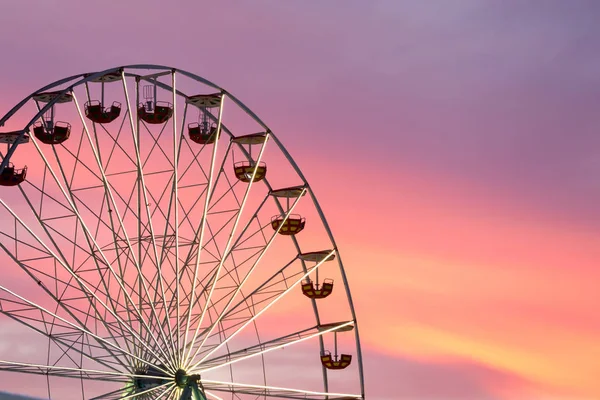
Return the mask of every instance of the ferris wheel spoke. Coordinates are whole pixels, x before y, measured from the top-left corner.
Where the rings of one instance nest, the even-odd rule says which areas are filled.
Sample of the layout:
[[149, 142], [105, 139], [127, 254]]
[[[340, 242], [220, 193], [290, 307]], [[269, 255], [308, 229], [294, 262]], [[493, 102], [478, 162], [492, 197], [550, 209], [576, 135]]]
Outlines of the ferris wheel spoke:
[[[188, 334], [190, 327], [190, 321], [197, 285], [197, 281], [199, 265], [201, 261], [202, 250], [204, 241], [205, 229], [207, 222], [207, 213], [214, 189], [213, 181], [216, 157], [217, 157], [218, 139], [213, 143], [213, 151], [211, 157], [211, 163], [209, 171], [209, 176], [202, 216], [200, 223], [199, 231], [196, 236], [197, 240], [197, 248], [196, 259], [194, 263], [194, 271], [192, 283], [190, 303], [186, 314], [186, 328], [184, 332], [184, 339], [183, 343], [187, 346], [188, 342]], [[219, 138], [222, 124], [223, 109], [225, 94], [221, 93], [220, 100], [218, 120], [216, 130], [216, 137]], [[182, 360], [186, 363], [189, 356], [189, 351], [186, 356], [182, 356]], [[198, 331], [196, 328], [192, 341], [193, 342]], [[227, 156], [226, 154], [223, 159], [223, 164]], [[179, 286], [179, 280], [175, 283]], [[189, 249], [192, 251], [193, 246]], [[185, 352], [184, 348], [181, 352]], [[229, 152], [230, 146], [227, 149]]]
[[[221, 320], [231, 304], [242, 289], [242, 288], [258, 265], [274, 241], [285, 222], [289, 217], [300, 200], [306, 189], [303, 189], [301, 194], [297, 197], [284, 216], [283, 221], [274, 232], [260, 253], [256, 260], [250, 268], [243, 279], [239, 284], [236, 290], [227, 303], [217, 318], [215, 323], [217, 323]], [[188, 356], [188, 365], [195, 358], [216, 325], [214, 322], [209, 328], [200, 345], [194, 354], [190, 359]], [[244, 232], [242, 232], [236, 240], [236, 242], [225, 256], [226, 258], [236, 246], [243, 236]], [[247, 224], [245, 229], [250, 226], [250, 223], [254, 217]], [[257, 216], [258, 211], [253, 216]], [[198, 365], [195, 363], [194, 367]], [[198, 329], [200, 325], [198, 324]]]
[[[164, 250], [164, 254], [162, 257], [163, 269], [166, 269], [165, 266], [170, 268], [171, 270], [175, 271], [175, 267], [172, 260], [169, 256], [170, 254], [174, 256], [173, 245], [166, 242], [163, 246]], [[176, 279], [174, 278], [167, 282], [165, 280], [165, 292], [168, 298], [170, 298], [169, 303], [170, 307], [174, 307], [175, 300], [175, 291]], [[160, 278], [158, 273], [154, 272], [156, 273], [151, 277], [149, 277], [149, 281], [151, 285], [156, 283], [154, 282]], [[161, 322], [163, 325], [167, 323], [165, 318]], [[174, 239], [170, 239], [171, 242]]]
[[220, 368], [224, 362], [230, 361], [234, 361], [240, 358], [246, 359], [265, 350], [273, 348], [281, 348], [293, 343], [297, 340], [306, 338], [310, 336], [312, 338], [314, 334], [318, 332], [318, 326], [315, 326], [303, 329], [277, 338], [248, 347], [230, 352], [229, 351], [225, 354], [211, 358], [202, 363], [203, 370], [207, 370], [209, 368]]
[[[222, 225], [217, 231], [213, 230], [212, 226], [210, 221], [207, 221], [206, 225], [206, 229], [208, 229], [210, 238], [207, 242], [205, 242], [203, 250], [204, 250], [217, 260], [219, 260], [217, 267], [220, 265], [220, 261], [223, 255], [222, 251], [218, 247], [218, 243], [216, 239], [216, 236], [225, 231], [226, 227], [233, 221], [237, 218], [236, 214], [232, 214]], [[215, 245], [216, 253], [211, 251], [206, 248], [211, 243]], [[210, 214], [206, 217], [210, 216]]]
[[[229, 361], [226, 357], [225, 360], [221, 359], [219, 364], [205, 368], [198, 368], [198, 366], [193, 366], [188, 370], [201, 374], [245, 360], [261, 356], [272, 351], [285, 347], [293, 346], [293, 345], [304, 342], [311, 339], [316, 338], [328, 333], [343, 329], [348, 326], [354, 326], [354, 321], [348, 321], [332, 324], [328, 324], [325, 329], [315, 329], [318, 331], [305, 335], [306, 332], [300, 331], [290, 335], [285, 336], [270, 342], [267, 348], [260, 348], [261, 345], [255, 346], [249, 348], [250, 354], [243, 355], [244, 349], [234, 353], [237, 357]], [[291, 335], [296, 335], [300, 333], [300, 337], [292, 338]], [[280, 344], [276, 342], [280, 340]]]
[[[153, 325], [155, 330], [164, 332], [165, 331], [171, 332], [172, 328], [169, 323], [168, 313], [164, 309], [163, 302], [159, 301], [155, 298], [153, 302], [158, 315], [160, 315], [160, 311], [162, 308], [164, 318], [158, 318], [158, 321]], [[165, 271], [165, 260], [169, 265], [171, 261], [168, 259], [164, 259], [161, 255], [161, 269], [157, 268], [154, 276], [148, 279], [148, 284], [152, 287], [160, 287], [159, 279], [163, 279], [161, 271]], [[165, 288], [164, 283], [163, 285], [165, 292], [164, 298], [174, 298], [174, 290], [168, 284]], [[149, 258], [148, 251], [146, 251], [142, 259], [142, 265], [148, 257], [150, 263], [156, 267], [153, 260]], [[163, 247], [168, 246], [168, 238], [163, 238]], [[138, 282], [141, 277], [137, 277], [133, 285]], [[168, 309], [172, 308], [172, 303], [167, 306]], [[146, 280], [146, 277], [142, 278]]]
[[206, 370], [209, 368], [220, 368], [225, 361], [235, 361], [241, 358], [246, 359], [259, 353], [272, 348], [281, 348], [293, 344], [296, 340], [303, 339], [308, 337], [312, 338], [314, 334], [318, 331], [319, 326], [312, 326], [314, 327], [304, 329], [261, 343], [239, 350], [237, 350], [209, 359], [202, 363], [202, 367]]
[[255, 396], [283, 398], [308, 400], [332, 400], [339, 399], [341, 400], [360, 399], [363, 397], [358, 394], [332, 393], [280, 387], [227, 382], [212, 380], [207, 380], [203, 379], [202, 383], [205, 389], [221, 392], [242, 394], [246, 394]]
[[[234, 337], [242, 331], [251, 323], [259, 317], [280, 300], [287, 294], [301, 283], [301, 281], [325, 262], [331, 255], [335, 253], [333, 249], [329, 254], [303, 275], [297, 279], [282, 292], [275, 297], [275, 298], [259, 311], [255, 313], [241, 326], [234, 332], [224, 340], [216, 347], [210, 351], [191, 368], [195, 368], [217, 351]], [[220, 317], [223, 318], [224, 315]]]
[[4, 360], [0, 360], [0, 371], [16, 372], [41, 375], [68, 378], [72, 378], [97, 381], [120, 382], [127, 382], [132, 378], [140, 377], [147, 378], [147, 376], [131, 374], [123, 372], [105, 371], [82, 368], [73, 368], [54, 365], [49, 365], [26, 363]]
[[[171, 176], [170, 181], [165, 184], [163, 192], [157, 201], [153, 196], [151, 190], [147, 189], [145, 183], [143, 184], [144, 196], [146, 191], [153, 199], [157, 205], [154, 212], [148, 215], [148, 221], [151, 222], [155, 212], [158, 210], [162, 215], [165, 221], [165, 234], [159, 257], [156, 249], [157, 270], [156, 273], [157, 290], [155, 290], [155, 302], [159, 286], [162, 297], [164, 316], [162, 320], [158, 319], [157, 323], [161, 328], [167, 326], [174, 360], [174, 364], [178, 362], [178, 345], [176, 342], [174, 330], [170, 323], [172, 303], [167, 304], [166, 299], [165, 285], [163, 277], [163, 257], [164, 249], [168, 242], [167, 232], [170, 224], [171, 198], [167, 215], [163, 212], [162, 208], [158, 206], [169, 187], [172, 179], [173, 183], [171, 194], [176, 189], [177, 181], [176, 164], [177, 166], [178, 154], [176, 116], [176, 99], [177, 93], [175, 89], [175, 70], [170, 72], [172, 78], [173, 110], [173, 114], [172, 118], [173, 124], [174, 155], [173, 160], [164, 152], [158, 141], [165, 130], [167, 124], [163, 125], [157, 138], [155, 137], [145, 123], [143, 125], [154, 143], [146, 156], [146, 158], [142, 164], [142, 171], [150, 159], [154, 150], [158, 149], [171, 168], [163, 172]], [[179, 241], [178, 234], [175, 234], [175, 241]], [[136, 85], [139, 98], [139, 83]], [[139, 135], [139, 119], [138, 121], [138, 137]], [[176, 246], [176, 252], [178, 252], [178, 246]], [[177, 208], [177, 201], [174, 206]], [[155, 85], [158, 81], [154, 80]], [[178, 227], [173, 230], [176, 231]]]
[[[111, 205], [118, 215], [118, 210], [108, 182], [108, 179], [102, 158], [102, 154], [97, 132], [97, 124], [92, 122], [93, 135], [94, 139], [93, 143], [89, 131], [81, 113], [80, 107], [74, 92], [73, 96], [77, 110], [85, 132], [95, 156], [102, 177], [100, 179], [104, 193], [102, 200], [102, 204], [98, 216], [90, 209], [89, 211], [96, 215], [98, 222], [94, 238], [98, 237], [101, 222], [106, 226], [112, 234], [115, 250], [117, 268], [121, 279], [125, 282], [124, 278], [127, 264], [122, 262], [118, 247], [118, 240], [128, 241], [127, 233], [124, 230], [125, 237], [120, 237], [117, 232]], [[108, 157], [107, 166], [115, 149], [125, 123], [125, 116], [122, 121], [117, 134], [117, 139], [112, 142], [114, 143]], [[105, 205], [107, 206], [110, 225], [106, 224], [101, 216]], [[91, 99], [88, 82], [85, 85], [85, 90], [88, 101], [91, 105]], [[125, 307], [128, 322], [133, 320], [129, 307]], [[140, 354], [137, 344], [134, 340], [133, 347], [134, 354]], [[123, 251], [126, 257], [133, 257], [133, 251], [129, 245], [129, 254]], [[116, 298], [118, 300], [123, 293], [124, 296], [124, 289], [119, 288]], [[108, 136], [112, 138], [111, 134], [100, 124], [99, 124], [108, 134]], [[132, 351], [128, 341], [126, 341], [128, 351]], [[86, 202], [80, 202], [87, 208]], [[127, 151], [123, 153], [128, 157]], [[124, 336], [125, 336], [123, 329], [121, 329]], [[83, 140], [83, 134], [80, 139]], [[120, 222], [120, 226], [124, 225]], [[133, 289], [129, 288], [134, 293]], [[133, 262], [135, 266], [135, 260]]]
[[[207, 194], [208, 190], [208, 184], [196, 184], [199, 186], [205, 186], [205, 188], [201, 191], [192, 204], [188, 207], [185, 207], [179, 200], [179, 205], [184, 213], [179, 224], [179, 228], [183, 227], [184, 223], [187, 222], [187, 224], [195, 236], [197, 236], [201, 226], [192, 222], [190, 215], [194, 209], [202, 199]], [[188, 254], [187, 258], [191, 261], [191, 255], [196, 248], [191, 248]], [[221, 169], [219, 173], [220, 174], [224, 172]], [[219, 177], [218, 175], [215, 184]]]
[[[150, 235], [154, 259], [159, 274], [160, 292], [165, 313], [169, 316], [169, 310], [167, 306], [166, 301], [163, 283], [160, 278], [161, 272], [161, 264], [159, 258], [155, 235], [148, 201], [148, 197], [141, 159], [140, 146], [139, 117], [137, 129], [133, 120], [131, 111], [129, 117], [135, 153], [135, 157], [138, 174], [138, 235], [140, 241], [139, 248], [141, 254], [141, 239], [142, 235], [141, 222], [141, 202], [143, 198], [145, 212], [147, 219], [147, 228]], [[154, 297], [151, 296], [146, 285], [140, 266], [138, 270], [138, 282], [144, 286], [144, 290], [148, 297], [149, 304], [156, 319], [156, 325], [165, 345], [171, 356], [167, 357], [168, 363], [172, 365], [172, 368], [177, 369], [173, 362], [173, 358], [176, 354], [176, 349], [174, 348], [173, 333], [168, 324], [168, 333], [171, 340], [168, 340], [163, 328], [159, 317], [154, 306], [158, 290], [154, 290]], [[123, 88], [128, 110], [132, 109], [125, 79], [124, 72], [122, 71]], [[136, 80], [136, 96], [139, 97], [139, 81]], [[148, 330], [147, 335], [154, 336], [150, 328]], [[140, 296], [140, 302], [142, 301]]]

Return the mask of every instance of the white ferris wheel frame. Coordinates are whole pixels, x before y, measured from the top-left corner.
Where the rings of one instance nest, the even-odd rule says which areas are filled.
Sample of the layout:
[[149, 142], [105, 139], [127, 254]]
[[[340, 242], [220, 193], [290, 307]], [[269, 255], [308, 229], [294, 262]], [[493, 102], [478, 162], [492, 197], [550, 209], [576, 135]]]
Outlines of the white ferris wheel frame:
[[[177, 160], [185, 125], [177, 126], [177, 96], [187, 99], [191, 97], [176, 89], [176, 76], [184, 76], [214, 89], [221, 94], [218, 116], [210, 115], [217, 125], [217, 132], [223, 132], [234, 138], [233, 133], [222, 122], [223, 103], [226, 97], [258, 123], [267, 132], [255, 165], [259, 164], [267, 143], [273, 141], [303, 182], [300, 194], [287, 209], [275, 198], [278, 209], [287, 220], [302, 195], [308, 194], [320, 218], [333, 247], [327, 257], [308, 268], [302, 259], [304, 274], [293, 278], [288, 288], [267, 301], [267, 305], [236, 329], [235, 332], [210, 351], [200, 354], [205, 344], [221, 320], [237, 309], [238, 305], [261, 289], [261, 286], [235, 304], [233, 302], [248, 277], [248, 274], [237, 288], [215, 322], [212, 321], [208, 332], [200, 331], [219, 277], [223, 270], [223, 264], [234, 244], [234, 236], [257, 170], [255, 167], [241, 203], [240, 212], [238, 213], [219, 264], [209, 281], [209, 289], [198, 281], [201, 248], [197, 252], [187, 315], [179, 315], [180, 285], [179, 274], [175, 280], [175, 296], [170, 300], [176, 302], [177, 321], [186, 321], [184, 326], [179, 322], [173, 327], [168, 323], [161, 322], [153, 301], [148, 302], [152, 310], [146, 312], [153, 314], [158, 325], [152, 326], [152, 319], [139, 332], [129, 326], [113, 305], [107, 303], [94, 294], [94, 290], [65, 262], [60, 254], [56, 254], [1, 197], [0, 204], [14, 218], [16, 226], [27, 231], [37, 242], [38, 249], [68, 272], [84, 292], [94, 299], [94, 313], [101, 315], [100, 308], [117, 320], [124, 337], [130, 334], [136, 341], [124, 341], [126, 348], [116, 346], [117, 338], [104, 338], [87, 329], [85, 324], [71, 322], [51, 310], [21, 296], [0, 284], [0, 302], [9, 302], [24, 309], [33, 310], [95, 340], [95, 346], [101, 347], [114, 357], [113, 363], [102, 359], [93, 360], [111, 371], [89, 370], [0, 360], [0, 370], [82, 379], [130, 383], [133, 378], [147, 379], [153, 376], [136, 374], [135, 371], [127, 373], [122, 371], [132, 367], [136, 362], [151, 365], [155, 373], [173, 374], [178, 366], [185, 366], [189, 373], [202, 373], [314, 338], [319, 338], [321, 353], [325, 351], [323, 336], [325, 333], [335, 332], [352, 326], [355, 338], [361, 394], [329, 393], [327, 369], [322, 367], [324, 392], [305, 391], [304, 390], [268, 386], [252, 385], [201, 379], [206, 395], [218, 400], [222, 398], [213, 392], [240, 393], [268, 397], [307, 399], [364, 399], [362, 354], [355, 311], [346, 275], [336, 243], [326, 218], [310, 186], [296, 163], [269, 127], [245, 105], [228, 91], [197, 75], [175, 68], [160, 65], [131, 65], [112, 68], [100, 72], [79, 74], [59, 80], [32, 93], [14, 107], [0, 120], [0, 128], [17, 112], [36, 95], [64, 85], [68, 86], [60, 91], [60, 94], [40, 107], [36, 101], [38, 111], [24, 127], [5, 155], [1, 153], [0, 175], [8, 165], [12, 156], [33, 125], [67, 93], [73, 97], [84, 133], [94, 150], [94, 138], [86, 122], [79, 101], [75, 95], [74, 87], [85, 85], [90, 100], [87, 84], [107, 74], [120, 74], [127, 103], [128, 120], [135, 145], [135, 163], [138, 169], [141, 190], [138, 190], [138, 216], [147, 215], [150, 227], [153, 219], [148, 205], [149, 199], [145, 189], [143, 163], [139, 151], [140, 127], [132, 112], [133, 108], [125, 78], [136, 79], [136, 100], [139, 100], [139, 81], [149, 81], [173, 95], [173, 160]], [[218, 357], [211, 363], [209, 357], [293, 289], [296, 288], [332, 254], [337, 258], [352, 319], [328, 325], [327, 329], [318, 329], [322, 325], [315, 299], [311, 299], [317, 325], [243, 350], [243, 355], [232, 353], [236, 357], [224, 360]], [[32, 134], [30, 138], [67, 202], [86, 232], [94, 240], [89, 228], [80, 216], [68, 186], [62, 184], [58, 175], [64, 171], [55, 172]], [[142, 392], [123, 397], [121, 392], [114, 391], [97, 398], [147, 398], [141, 394], [152, 396], [148, 398], [161, 398], [176, 399], [176, 385], [170, 381]], [[151, 227], [154, 254], [151, 255], [157, 261], [156, 288], [161, 287], [164, 312], [168, 312], [169, 307], [160, 268], [164, 254], [158, 254], [156, 235]], [[203, 213], [206, 216], [216, 182], [213, 181], [216, 165], [217, 141], [214, 142]], [[126, 240], [138, 272], [142, 274], [140, 267], [142, 260], [141, 250], [137, 256], [117, 207], [113, 207], [116, 221]], [[99, 151], [94, 151], [95, 161], [101, 173], [108, 207], [116, 205], [115, 194], [108, 183]], [[205, 301], [190, 343], [187, 341], [194, 307], [204, 293], [208, 289], [208, 300]], [[172, 164], [174, 177], [170, 202], [178, 200], [178, 161]], [[130, 296], [126, 303], [131, 305], [132, 314], [143, 324], [145, 321], [141, 304], [138, 309]], [[110, 260], [104, 254], [98, 243], [89, 244], [96, 248], [118, 283], [120, 275], [112, 269]], [[140, 351], [154, 355], [157, 359], [171, 360], [171, 365], [153, 365]], [[36, 279], [2, 243], [2, 249], [33, 279]], [[199, 243], [203, 243], [207, 218], [203, 217], [198, 232]], [[175, 260], [179, 264], [178, 224], [175, 222]], [[0, 306], [0, 313], [24, 323], [18, 312], [7, 312]], [[255, 268], [281, 228], [280, 225], [253, 266]], [[139, 278], [139, 295], [143, 292], [150, 295], [144, 279]], [[157, 77], [171, 75], [171, 85], [157, 80]], [[130, 73], [130, 70], [159, 71], [148, 75]], [[296, 259], [290, 261], [263, 284], [268, 283]], [[237, 146], [250, 162], [252, 159], [243, 146]], [[293, 243], [299, 255], [301, 253], [297, 239], [291, 236]], [[174, 206], [175, 221], [179, 221], [179, 207]], [[270, 193], [273, 191], [267, 177], [263, 180]], [[69, 347], [68, 339], [52, 338]], [[120, 289], [126, 297], [129, 294], [121, 281]], [[46, 336], [49, 336], [32, 325], [24, 324]], [[171, 343], [171, 348], [162, 348], [159, 343]], [[267, 195], [255, 213], [255, 216], [269, 196]], [[183, 343], [181, 343], [181, 328], [185, 330]], [[162, 341], [153, 332], [157, 328]], [[131, 346], [137, 345], [141, 348], [132, 351]], [[47, 294], [54, 297], [52, 292], [46, 289]], [[81, 350], [82, 357], [90, 357]], [[112, 333], [114, 330], [107, 328], [105, 332]], [[202, 286], [200, 294], [195, 288]], [[158, 375], [156, 378], [164, 378], [166, 375]], [[199, 345], [195, 341], [202, 337]], [[192, 363], [200, 355], [199, 361]], [[179, 265], [175, 269], [180, 273]]]

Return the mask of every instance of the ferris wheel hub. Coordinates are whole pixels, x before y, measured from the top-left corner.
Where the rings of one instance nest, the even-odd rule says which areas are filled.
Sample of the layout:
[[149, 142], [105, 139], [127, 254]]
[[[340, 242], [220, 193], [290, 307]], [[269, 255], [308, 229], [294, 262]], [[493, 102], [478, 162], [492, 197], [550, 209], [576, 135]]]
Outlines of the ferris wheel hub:
[[[175, 381], [177, 386], [181, 388], [183, 388], [190, 382], [194, 380], [191, 376], [188, 376], [186, 372], [182, 369], [178, 369], [175, 374]], [[195, 380], [199, 380], [199, 376], [198, 375], [198, 379]]]

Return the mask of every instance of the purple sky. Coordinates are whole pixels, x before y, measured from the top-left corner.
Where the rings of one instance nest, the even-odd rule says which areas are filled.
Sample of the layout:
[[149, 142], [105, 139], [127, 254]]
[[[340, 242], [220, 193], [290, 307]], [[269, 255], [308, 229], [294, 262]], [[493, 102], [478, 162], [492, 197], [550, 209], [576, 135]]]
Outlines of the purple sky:
[[[594, 157], [600, 145], [594, 117], [598, 92], [600, 60], [600, 29], [596, 23], [600, 5], [595, 1], [394, 1], [293, 2], [269, 1], [205, 3], [200, 7], [196, 1], [179, 1], [175, 7], [161, 1], [127, 2], [125, 6], [107, 2], [105, 7], [82, 6], [79, 1], [49, 1], [6, 5], [0, 18], [0, 42], [5, 61], [2, 65], [3, 91], [11, 94], [1, 99], [4, 109], [27, 92], [57, 78], [82, 71], [138, 62], [171, 64], [206, 76], [237, 94], [276, 129], [297, 134], [285, 138], [287, 146], [344, 146], [333, 157], [355, 157], [358, 162], [376, 162], [395, 168], [429, 169], [492, 187], [511, 187], [520, 191], [524, 200], [537, 210], [537, 202], [551, 192], [554, 198], [543, 206], [552, 214], [567, 212], [583, 225], [600, 217], [587, 199], [598, 194], [598, 186], [591, 177], [599, 162]], [[305, 142], [305, 132], [319, 130], [320, 136]]]
[[[497, 208], [518, 210], [512, 218], [600, 236], [600, 118], [600, 2], [595, 0], [450, 0], [228, 1], [114, 1], [48, 0], [6, 2], [0, 13], [0, 114], [40, 86], [70, 74], [128, 64], [149, 63], [173, 66], [199, 74], [228, 89], [267, 122], [298, 161], [319, 196], [323, 192], [325, 212], [333, 209], [342, 189], [354, 185], [354, 178], [369, 182], [370, 191], [359, 189], [350, 207], [369, 210], [394, 207], [397, 198], [409, 184], [423, 185], [434, 176], [441, 187], [456, 187], [456, 200], [451, 189], [441, 201], [477, 212], [483, 198], [488, 202], [481, 214]], [[497, 399], [488, 382], [520, 382], [522, 378], [467, 361], [420, 361], [382, 354], [366, 346], [367, 393], [378, 400], [415, 397]], [[336, 166], [354, 163], [361, 176], [347, 176]], [[329, 163], [334, 182], [315, 179]], [[373, 241], [371, 233], [363, 230], [346, 240]], [[383, 236], [373, 245], [395, 247], [394, 237]], [[466, 200], [460, 192], [465, 185], [471, 188]], [[369, 312], [357, 299], [359, 312]]]

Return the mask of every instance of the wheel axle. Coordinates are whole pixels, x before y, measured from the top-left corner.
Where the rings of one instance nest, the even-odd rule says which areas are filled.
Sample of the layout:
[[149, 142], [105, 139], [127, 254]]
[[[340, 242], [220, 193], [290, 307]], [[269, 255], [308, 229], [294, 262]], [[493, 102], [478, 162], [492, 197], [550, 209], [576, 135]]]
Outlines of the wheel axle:
[[[174, 376], [170, 376], [154, 367], [149, 367], [135, 373], [139, 376], [134, 379], [134, 391], [144, 391], [158, 387], [174, 379], [175, 383], [179, 389], [183, 389], [181, 396], [179, 400], [206, 400], [206, 396], [201, 382], [201, 376], [197, 374], [188, 375], [185, 370], [181, 369], [177, 370]], [[161, 365], [161, 370], [165, 367]]]

